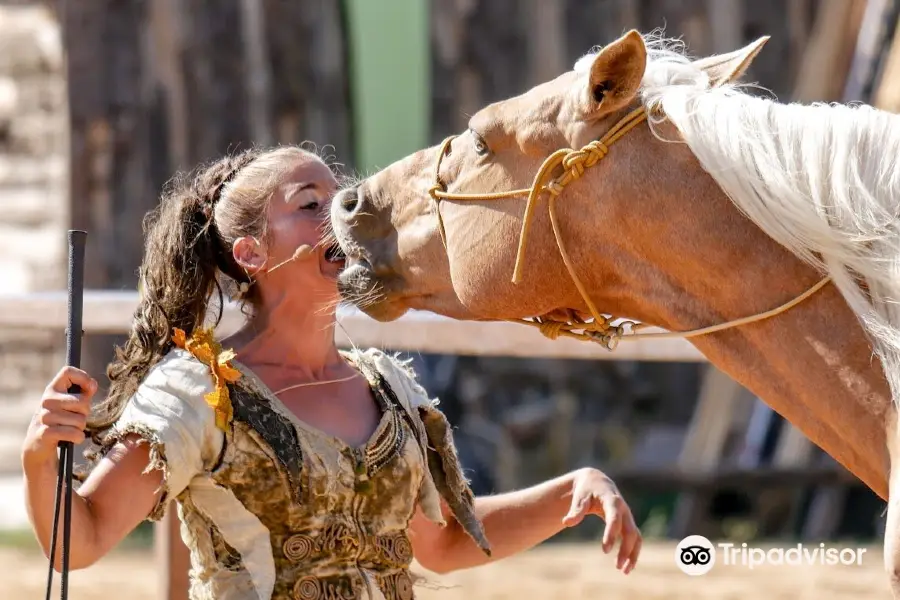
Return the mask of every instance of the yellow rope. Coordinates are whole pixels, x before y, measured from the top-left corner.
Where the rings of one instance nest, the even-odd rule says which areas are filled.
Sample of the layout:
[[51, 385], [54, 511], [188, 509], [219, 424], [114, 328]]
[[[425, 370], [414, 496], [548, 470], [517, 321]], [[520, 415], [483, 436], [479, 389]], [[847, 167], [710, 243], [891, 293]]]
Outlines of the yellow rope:
[[[555, 239], [562, 259], [571, 279], [588, 308], [592, 318], [590, 322], [584, 320], [573, 310], [556, 311], [533, 319], [510, 319], [510, 321], [537, 327], [547, 338], [556, 339], [561, 336], [593, 341], [613, 350], [621, 339], [689, 337], [711, 333], [766, 319], [788, 310], [813, 294], [831, 280], [827, 276], [799, 296], [772, 310], [716, 325], [682, 332], [636, 333], [638, 329], [647, 326], [631, 321], [624, 321], [618, 325], [611, 324], [615, 319], [603, 317], [592, 301], [578, 276], [563, 242], [555, 209], [555, 202], [567, 185], [581, 177], [585, 170], [595, 165], [608, 154], [610, 146], [647, 118], [644, 108], [638, 107], [626, 115], [598, 140], [589, 143], [579, 150], [561, 149], [554, 152], [541, 164], [529, 188], [509, 191], [480, 194], [449, 193], [440, 178], [441, 161], [449, 152], [454, 136], [447, 137], [442, 143], [434, 164], [434, 182], [428, 193], [435, 202], [440, 237], [446, 249], [446, 235], [440, 211], [440, 200], [485, 201], [527, 196], [512, 279], [513, 283], [520, 283], [529, 233], [538, 199], [545, 192], [549, 194], [548, 210]], [[550, 179], [552, 173], [561, 165], [564, 171], [557, 178]]]

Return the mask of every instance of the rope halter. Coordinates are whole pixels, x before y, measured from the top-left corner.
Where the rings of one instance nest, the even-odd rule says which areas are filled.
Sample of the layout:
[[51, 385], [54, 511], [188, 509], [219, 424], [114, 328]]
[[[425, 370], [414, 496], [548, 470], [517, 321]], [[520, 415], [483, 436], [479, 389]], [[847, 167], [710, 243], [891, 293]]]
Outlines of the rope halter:
[[[587, 169], [597, 165], [609, 152], [609, 147], [648, 117], [644, 107], [638, 107], [627, 114], [599, 139], [591, 142], [580, 149], [559, 149], [546, 158], [538, 170], [530, 187], [510, 191], [479, 194], [473, 193], [450, 193], [440, 177], [440, 169], [443, 158], [449, 154], [452, 141], [458, 136], [448, 136], [441, 144], [434, 165], [434, 183], [427, 192], [434, 201], [442, 244], [447, 248], [445, 229], [440, 211], [440, 200], [467, 201], [486, 201], [528, 196], [519, 240], [512, 280], [516, 284], [521, 281], [528, 238], [538, 198], [544, 193], [548, 194], [548, 211], [557, 246], [568, 273], [589, 310], [592, 320], [586, 321], [573, 309], [558, 310], [532, 319], [508, 319], [511, 321], [537, 327], [544, 336], [554, 340], [561, 336], [599, 343], [612, 352], [621, 340], [641, 338], [687, 338], [711, 333], [767, 319], [795, 306], [822, 288], [831, 279], [827, 276], [800, 295], [775, 309], [712, 326], [681, 332], [637, 333], [645, 324], [603, 316], [592, 302], [576, 272], [563, 242], [555, 209], [555, 202], [569, 184], [581, 177]], [[561, 166], [563, 172], [556, 177], [551, 176]]]

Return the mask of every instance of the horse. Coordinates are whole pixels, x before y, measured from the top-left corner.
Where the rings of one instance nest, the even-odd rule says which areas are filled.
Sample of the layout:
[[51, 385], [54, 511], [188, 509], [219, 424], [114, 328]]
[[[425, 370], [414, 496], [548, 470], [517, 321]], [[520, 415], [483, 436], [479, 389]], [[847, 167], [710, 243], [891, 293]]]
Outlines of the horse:
[[887, 502], [885, 564], [895, 599], [900, 597], [900, 450], [897, 426], [900, 380], [900, 174], [894, 163], [900, 152], [900, 117], [867, 105], [779, 103], [741, 80], [769, 37], [763, 37], [733, 52], [702, 58], [690, 58], [679, 40], [633, 30], [578, 59], [572, 69], [517, 96], [490, 104], [471, 116], [467, 130], [408, 156], [338, 192], [330, 208], [330, 228], [347, 261], [338, 283], [344, 298], [378, 321], [392, 321], [414, 308], [464, 320], [507, 320], [532, 325], [551, 338], [566, 335], [613, 347], [651, 325], [686, 337], [708, 360], [750, 390]]

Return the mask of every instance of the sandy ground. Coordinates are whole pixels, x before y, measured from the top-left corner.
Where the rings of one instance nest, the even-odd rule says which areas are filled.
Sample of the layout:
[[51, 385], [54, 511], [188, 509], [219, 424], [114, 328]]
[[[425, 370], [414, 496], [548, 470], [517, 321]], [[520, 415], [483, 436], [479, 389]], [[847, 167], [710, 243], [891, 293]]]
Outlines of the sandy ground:
[[28, 529], [30, 525], [27, 516], [27, 512], [24, 501], [23, 479], [21, 474], [17, 473], [14, 475], [0, 476], [0, 531]]
[[[750, 570], [733, 566], [718, 565], [706, 576], [690, 577], [680, 572], [674, 564], [674, 544], [647, 543], [637, 570], [627, 577], [614, 570], [611, 559], [594, 546], [555, 546], [543, 547], [496, 564], [433, 579], [442, 589], [417, 588], [418, 600], [519, 600], [523, 598], [559, 599], [650, 600], [736, 600], [741, 599], [788, 600], [889, 599], [890, 595], [882, 572], [880, 551], [872, 547], [864, 554], [862, 566], [771, 566]], [[152, 552], [123, 551], [112, 554], [90, 569], [72, 573], [69, 598], [73, 600], [103, 599], [160, 600]], [[0, 548], [0, 597], [4, 600], [26, 600], [43, 598], [46, 570], [44, 558], [32, 552]]]

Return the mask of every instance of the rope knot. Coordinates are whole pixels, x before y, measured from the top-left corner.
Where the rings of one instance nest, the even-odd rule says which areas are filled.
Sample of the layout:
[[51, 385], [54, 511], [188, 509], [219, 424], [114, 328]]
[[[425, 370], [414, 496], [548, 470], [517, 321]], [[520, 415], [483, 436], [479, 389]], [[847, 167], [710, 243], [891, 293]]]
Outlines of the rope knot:
[[567, 327], [566, 323], [559, 321], [543, 321], [539, 323], [539, 331], [546, 337], [552, 340], [556, 340], [560, 335], [563, 330]]
[[438, 193], [446, 192], [446, 189], [442, 182], [439, 181], [434, 184], [428, 189], [428, 193], [431, 198], [437, 201], [439, 198]]
[[584, 172], [585, 166], [584, 164], [588, 157], [587, 153], [582, 150], [572, 150], [562, 160], [563, 168], [571, 173], [576, 177]]
[[549, 182], [546, 186], [546, 190], [553, 196], [559, 196], [563, 191], [565, 186], [558, 182], [554, 180]]
[[587, 159], [588, 166], [592, 166], [607, 155], [609, 150], [607, 145], [600, 141], [593, 141], [584, 148], [589, 155]]
[[563, 162], [564, 168], [571, 172], [579, 171], [583, 173], [585, 167], [585, 163], [588, 157], [586, 154], [580, 151], [573, 151], [570, 155], [565, 158]]

